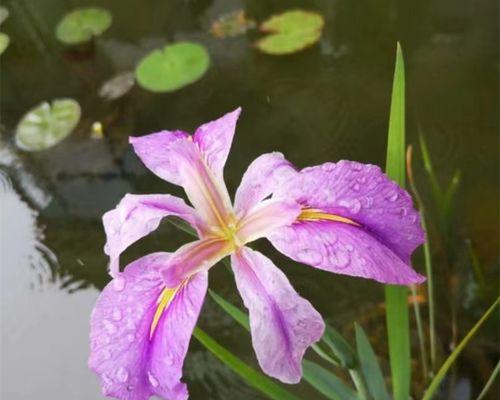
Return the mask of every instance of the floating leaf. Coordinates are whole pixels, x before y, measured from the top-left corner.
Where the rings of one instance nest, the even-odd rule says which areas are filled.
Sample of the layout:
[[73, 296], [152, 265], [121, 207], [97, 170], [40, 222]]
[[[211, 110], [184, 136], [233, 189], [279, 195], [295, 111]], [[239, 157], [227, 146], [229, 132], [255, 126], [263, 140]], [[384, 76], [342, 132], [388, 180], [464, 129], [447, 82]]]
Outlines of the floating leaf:
[[292, 10], [272, 17], [261, 24], [260, 29], [265, 32], [269, 32], [270, 34], [261, 39], [256, 43], [256, 47], [264, 53], [275, 55], [282, 55], [294, 53], [302, 50], [315, 44], [321, 37], [324, 24], [323, 16], [317, 13], [300, 10]]
[[234, 37], [245, 33], [249, 30], [255, 28], [255, 21], [248, 19], [246, 15], [244, 10], [238, 10], [221, 16], [212, 23], [210, 31], [212, 35], [218, 38]]
[[76, 9], [66, 14], [58, 24], [56, 30], [56, 37], [62, 42], [66, 44], [73, 45], [83, 43], [88, 41], [95, 37], [99, 36], [110, 27], [112, 20], [111, 14], [106, 9], [93, 7], [91, 8], [82, 8]]
[[129, 71], [123, 72], [116, 75], [104, 83], [101, 87], [99, 91], [99, 97], [109, 100], [114, 100], [124, 95], [134, 86], [135, 80], [134, 73]]
[[16, 142], [17, 146], [24, 150], [31, 151], [37, 151], [49, 148], [57, 144], [70, 134], [79, 122], [81, 111], [79, 104], [75, 100], [69, 99], [56, 99], [51, 104], [44, 102], [32, 109], [26, 114], [22, 118], [17, 127], [16, 134]]
[[8, 18], [10, 14], [8, 9], [2, 6], [0, 6], [0, 24], [1, 24]]
[[0, 33], [0, 55], [5, 51], [8, 46], [10, 42], [10, 39], [8, 35], [4, 33]]
[[208, 69], [210, 61], [209, 55], [206, 49], [200, 44], [189, 42], [180, 42], [170, 45], [168, 45], [162, 49], [156, 49], [144, 57], [139, 63], [135, 72], [138, 83], [145, 89], [155, 92], [169, 92], [177, 90], [194, 82], [201, 78]]

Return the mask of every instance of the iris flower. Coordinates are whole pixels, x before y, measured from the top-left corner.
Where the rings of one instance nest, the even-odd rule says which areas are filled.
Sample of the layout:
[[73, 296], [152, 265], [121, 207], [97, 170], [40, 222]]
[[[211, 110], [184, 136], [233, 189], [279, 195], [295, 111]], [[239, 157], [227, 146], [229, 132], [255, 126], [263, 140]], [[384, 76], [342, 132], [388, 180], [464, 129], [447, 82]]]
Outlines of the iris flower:
[[[127, 194], [115, 208], [104, 215], [103, 220], [107, 238], [105, 249], [110, 258], [110, 272], [113, 278], [100, 295], [91, 317], [89, 367], [100, 376], [104, 395], [130, 400], [142, 400], [154, 395], [171, 400], [187, 399], [187, 386], [181, 381], [183, 364], [191, 336], [207, 291], [208, 270], [229, 255], [237, 287], [249, 312], [252, 342], [259, 364], [265, 373], [286, 383], [296, 383], [302, 378], [301, 362], [306, 349], [320, 338], [324, 331], [324, 323], [320, 314], [294, 290], [283, 272], [267, 257], [246, 245], [260, 238], [268, 238], [275, 248], [292, 259], [319, 269], [394, 284], [420, 283], [424, 279], [410, 267], [411, 252], [425, 240], [418, 215], [408, 194], [385, 176], [378, 167], [349, 161], [323, 164], [298, 171], [279, 152], [264, 154], [253, 161], [245, 173], [232, 203], [223, 179], [223, 170], [231, 145], [240, 108], [219, 119], [200, 126], [193, 136], [181, 131], [163, 131], [141, 137], [131, 137], [130, 141], [137, 155], [150, 170], [164, 180], [183, 187], [192, 206], [187, 205], [182, 199], [166, 194], [140, 195]], [[180, 217], [195, 229], [199, 238], [172, 253], [160, 252], [147, 255], [131, 263], [121, 273], [119, 265], [120, 254], [130, 245], [156, 229], [162, 219], [169, 216]]]

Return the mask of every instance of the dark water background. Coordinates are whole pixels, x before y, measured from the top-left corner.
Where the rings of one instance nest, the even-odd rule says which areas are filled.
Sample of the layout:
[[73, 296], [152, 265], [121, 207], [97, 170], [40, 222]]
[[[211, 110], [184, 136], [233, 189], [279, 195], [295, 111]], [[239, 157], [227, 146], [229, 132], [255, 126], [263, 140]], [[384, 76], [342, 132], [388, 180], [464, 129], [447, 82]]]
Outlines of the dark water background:
[[[175, 128], [190, 130], [241, 105], [244, 109], [224, 175], [233, 194], [247, 165], [260, 153], [279, 150], [300, 167], [343, 158], [384, 165], [388, 113], [396, 40], [402, 41], [407, 66], [408, 142], [416, 145], [418, 128], [425, 134], [440, 182], [447, 183], [457, 167], [462, 174], [449, 241], [433, 243], [437, 288], [439, 352], [442, 356], [473, 325], [498, 290], [499, 184], [498, 145], [498, 4], [492, 0], [465, 1], [283, 0], [161, 0], [141, 1], [14, 0], [2, 2], [12, 13], [1, 29], [11, 37], [11, 45], [1, 57], [1, 103], [0, 182], [2, 317], [1, 399], [86, 400], [101, 398], [97, 379], [87, 369], [88, 317], [99, 290], [108, 282], [101, 214], [115, 205], [125, 193], [181, 193], [146, 170], [135, 157], [127, 143], [128, 136]], [[363, 323], [380, 355], [387, 358], [382, 285], [323, 272], [296, 264], [275, 253], [267, 243], [257, 244], [286, 272], [296, 289], [314, 304], [329, 322], [351, 338], [354, 320]], [[108, 103], [97, 96], [100, 85], [118, 72], [132, 69], [139, 58], [154, 48], [182, 38], [203, 43], [211, 53], [212, 65], [202, 80], [173, 94], [151, 94], [137, 87], [120, 100]], [[256, 32], [230, 39], [216, 39], [208, 33], [211, 21], [226, 11], [243, 9], [257, 21], [290, 8], [317, 10], [326, 16], [325, 32], [318, 46], [299, 54], [280, 58], [263, 55], [251, 48]], [[30, 155], [16, 150], [12, 142], [16, 124], [23, 114], [40, 101], [69, 96], [81, 102], [83, 119], [71, 137], [49, 150]], [[184, 373], [194, 399], [257, 399], [261, 398], [209, 354], [193, 338]], [[498, 359], [498, 319], [489, 323], [468, 348], [448, 381], [454, 389], [442, 398], [467, 399], [479, 391]], [[113, 25], [86, 55], [65, 52], [53, 35], [54, 26], [65, 12], [78, 5], [98, 5], [108, 8], [114, 16]], [[208, 299], [199, 323], [218, 340], [248, 362], [255, 363], [248, 335]], [[126, 252], [124, 262], [157, 250], [171, 251], [191, 239], [168, 224]], [[230, 274], [223, 267], [211, 270], [210, 286], [233, 302], [241, 304]], [[466, 244], [472, 245], [486, 278], [487, 289], [479, 296]], [[415, 152], [415, 175], [426, 202], [431, 200], [419, 152]], [[97, 120], [103, 123], [105, 135], [101, 141], [90, 138], [91, 124]], [[306, 399], [316, 399], [320, 396], [303, 384], [294, 389]], [[414, 393], [420, 393], [420, 371], [415, 347]], [[424, 270], [420, 253], [415, 257], [415, 268]]]

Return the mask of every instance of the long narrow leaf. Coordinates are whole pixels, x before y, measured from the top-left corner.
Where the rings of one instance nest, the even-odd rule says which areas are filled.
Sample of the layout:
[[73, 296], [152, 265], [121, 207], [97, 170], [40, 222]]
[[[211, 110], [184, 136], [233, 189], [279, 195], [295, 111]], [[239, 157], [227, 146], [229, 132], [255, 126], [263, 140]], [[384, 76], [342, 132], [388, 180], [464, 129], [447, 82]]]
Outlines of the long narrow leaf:
[[449, 356], [445, 361], [430, 384], [424, 395], [423, 400], [428, 400], [432, 399], [436, 391], [447, 373], [459, 355], [469, 342], [474, 336], [483, 324], [493, 312], [498, 305], [500, 301], [500, 296], [497, 299], [483, 315], [462, 340], [455, 349]]
[[322, 342], [329, 346], [332, 352], [339, 361], [342, 367], [351, 369], [355, 367], [357, 363], [356, 353], [352, 347], [343, 337], [340, 333], [331, 326], [327, 325], [324, 334], [322, 338]]
[[272, 400], [300, 400], [298, 397], [292, 394], [262, 374], [253, 369], [229, 351], [222, 346], [206, 333], [198, 327], [194, 331], [195, 338], [226, 365], [241, 377], [249, 384], [263, 393]]
[[500, 372], [500, 361], [499, 361], [496, 366], [490, 377], [479, 395], [476, 400], [483, 400], [495, 382]]
[[[411, 374], [410, 353], [409, 314], [407, 302], [408, 288], [399, 286], [386, 285], [385, 290], [386, 314], [392, 379], [394, 400], [408, 400], [410, 392], [410, 378]], [[404, 62], [401, 48], [398, 42], [391, 102], [389, 125], [386, 170], [388, 176], [403, 186], [405, 182], [405, 83]]]
[[[436, 342], [435, 319], [434, 290], [433, 269], [430, 245], [430, 234], [427, 227], [427, 215], [425, 207], [415, 182], [412, 166], [412, 148], [410, 145], [407, 155], [407, 165], [408, 179], [420, 212], [421, 221], [422, 227], [426, 235], [426, 239], [423, 245], [424, 259], [425, 268], [427, 279], [428, 304], [429, 326], [430, 360], [431, 370], [434, 370], [436, 359]], [[427, 379], [426, 355], [422, 348], [421, 353], [423, 361], [423, 366], [425, 379]], [[419, 302], [415, 302], [415, 308]], [[420, 333], [421, 328], [418, 327]]]
[[313, 362], [304, 359], [303, 364], [303, 375], [305, 380], [312, 386], [330, 400], [358, 400], [357, 394], [339, 378], [324, 368]]
[[215, 292], [209, 288], [209, 293], [213, 300], [228, 314], [237, 322], [244, 328], [248, 331], [250, 330], [249, 323], [249, 319], [247, 315], [238, 308], [226, 300]]
[[356, 341], [359, 361], [360, 361], [362, 371], [370, 393], [373, 398], [377, 400], [389, 400], [390, 398], [387, 390], [382, 372], [378, 361], [374, 351], [362, 327], [356, 323], [355, 326]]

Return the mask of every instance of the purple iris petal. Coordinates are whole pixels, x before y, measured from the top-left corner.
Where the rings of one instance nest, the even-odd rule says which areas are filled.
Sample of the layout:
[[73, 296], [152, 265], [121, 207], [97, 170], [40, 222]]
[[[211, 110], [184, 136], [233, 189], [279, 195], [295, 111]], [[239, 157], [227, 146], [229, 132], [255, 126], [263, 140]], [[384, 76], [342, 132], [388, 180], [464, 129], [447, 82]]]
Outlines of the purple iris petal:
[[323, 269], [339, 273], [370, 278], [386, 283], [408, 284], [421, 282], [425, 279], [410, 268], [410, 257], [415, 248], [424, 241], [424, 233], [420, 225], [419, 213], [414, 209], [410, 195], [388, 178], [378, 167], [349, 161], [341, 161], [337, 163], [327, 163], [320, 166], [306, 168], [279, 188], [277, 192], [282, 196], [287, 194], [305, 207], [315, 209], [353, 221], [357, 225], [345, 223], [321, 220], [315, 221], [298, 221], [291, 226], [278, 229], [268, 237], [278, 250], [298, 261]]
[[249, 311], [252, 342], [260, 365], [264, 372], [286, 383], [298, 383], [302, 376], [301, 362], [306, 349], [312, 344], [320, 339], [324, 331], [324, 323], [321, 316], [308, 301], [299, 296], [293, 288], [282, 271], [275, 266], [269, 259], [260, 253], [245, 247], [231, 256], [232, 267], [235, 275], [237, 287]]
[[90, 339], [91, 351], [89, 359], [89, 367], [100, 376], [104, 395], [129, 400], [147, 400], [152, 395], [158, 395], [170, 400], [182, 400], [188, 397], [186, 385], [180, 381], [182, 374], [182, 367], [189, 343], [207, 288], [207, 276], [206, 272], [193, 275], [188, 282], [180, 288], [164, 311], [152, 336], [151, 329], [161, 295], [165, 287], [157, 269], [168, 263], [170, 257], [169, 253], [156, 253], [143, 257], [126, 267], [123, 273], [108, 284], [101, 294], [92, 313]]
[[269, 196], [280, 184], [296, 174], [295, 169], [291, 163], [285, 159], [282, 153], [276, 152], [261, 155], [252, 162], [246, 171], [236, 192], [234, 206], [236, 214], [241, 214], [245, 211], [249, 210], [262, 200]]
[[192, 226], [199, 230], [203, 229], [203, 224], [197, 215], [195, 210], [187, 205], [182, 199], [168, 195], [136, 195], [126, 194], [116, 208], [104, 214], [103, 219], [103, 223], [107, 238], [107, 242], [105, 248], [105, 253], [110, 256], [110, 272], [112, 276], [116, 276], [119, 272], [119, 256], [126, 248], [136, 241], [157, 229], [162, 219], [170, 215], [177, 216], [184, 219]]

